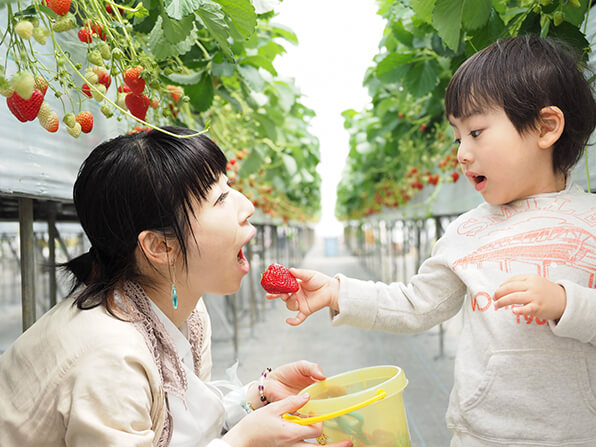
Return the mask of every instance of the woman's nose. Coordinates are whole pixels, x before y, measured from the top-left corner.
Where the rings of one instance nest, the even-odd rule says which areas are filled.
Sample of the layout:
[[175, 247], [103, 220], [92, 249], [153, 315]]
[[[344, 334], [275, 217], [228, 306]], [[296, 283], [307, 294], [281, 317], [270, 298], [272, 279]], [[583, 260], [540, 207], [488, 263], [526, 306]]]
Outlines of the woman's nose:
[[241, 210], [242, 216], [241, 214], [242, 221], [244, 221], [251, 217], [254, 213], [255, 212], [255, 208], [253, 204], [244, 194], [239, 192], [240, 196], [241, 204]]

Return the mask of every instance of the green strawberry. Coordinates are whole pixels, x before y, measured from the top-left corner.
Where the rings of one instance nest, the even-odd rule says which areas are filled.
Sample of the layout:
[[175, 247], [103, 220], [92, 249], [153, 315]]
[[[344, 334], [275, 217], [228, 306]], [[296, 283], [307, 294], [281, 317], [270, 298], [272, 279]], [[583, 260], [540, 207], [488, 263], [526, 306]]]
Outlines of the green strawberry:
[[99, 47], [99, 50], [101, 55], [103, 59], [107, 60], [111, 59], [112, 55], [112, 53], [109, 45], [105, 43], [101, 43]]
[[11, 84], [15, 91], [22, 99], [26, 100], [30, 99], [34, 89], [34, 77], [30, 72], [24, 71], [16, 73], [11, 79]]
[[25, 20], [22, 20], [16, 24], [14, 28], [16, 33], [22, 38], [28, 40], [32, 37], [33, 33], [33, 28], [34, 28], [33, 24], [29, 21]]
[[113, 111], [111, 107], [107, 104], [103, 104], [100, 109], [103, 114], [106, 118], [109, 118], [113, 116]]
[[35, 27], [33, 30], [33, 37], [36, 41], [42, 45], [46, 45], [45, 44], [49, 35], [49, 31], [47, 28], [43, 27]]
[[99, 50], [94, 50], [89, 53], [88, 57], [88, 61], [95, 65], [99, 65], [99, 66], [103, 65], [103, 59], [101, 54]]
[[67, 113], [63, 118], [63, 122], [70, 128], [74, 127], [77, 122], [76, 123], [75, 115], [72, 113]]
[[76, 25], [73, 14], [68, 13], [55, 22], [52, 28], [55, 32], [64, 32], [73, 29]]

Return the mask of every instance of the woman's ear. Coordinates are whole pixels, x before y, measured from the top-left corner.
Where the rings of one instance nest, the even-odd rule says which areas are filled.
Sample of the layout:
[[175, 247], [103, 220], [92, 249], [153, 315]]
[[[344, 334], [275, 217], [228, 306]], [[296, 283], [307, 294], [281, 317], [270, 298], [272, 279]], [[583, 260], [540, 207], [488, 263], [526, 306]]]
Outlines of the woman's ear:
[[540, 148], [544, 149], [552, 147], [558, 140], [563, 132], [565, 124], [565, 117], [561, 109], [556, 106], [549, 106], [541, 109], [540, 113], [539, 132], [539, 137], [538, 144]]
[[162, 234], [154, 231], [144, 230], [138, 235], [138, 244], [150, 263], [162, 264], [163, 265], [171, 264], [176, 261], [175, 239], [168, 239]]

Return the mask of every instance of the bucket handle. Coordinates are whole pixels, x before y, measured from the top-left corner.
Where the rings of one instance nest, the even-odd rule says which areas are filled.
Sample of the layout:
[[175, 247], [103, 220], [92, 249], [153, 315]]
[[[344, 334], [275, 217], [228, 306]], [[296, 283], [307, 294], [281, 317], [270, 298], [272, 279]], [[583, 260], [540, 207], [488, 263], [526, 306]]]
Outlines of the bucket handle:
[[373, 397], [365, 401], [340, 410], [317, 416], [305, 418], [296, 415], [284, 414], [283, 418], [289, 421], [302, 425], [309, 425], [338, 417], [357, 410], [375, 402], [383, 399], [388, 395], [384, 389], [379, 389]]

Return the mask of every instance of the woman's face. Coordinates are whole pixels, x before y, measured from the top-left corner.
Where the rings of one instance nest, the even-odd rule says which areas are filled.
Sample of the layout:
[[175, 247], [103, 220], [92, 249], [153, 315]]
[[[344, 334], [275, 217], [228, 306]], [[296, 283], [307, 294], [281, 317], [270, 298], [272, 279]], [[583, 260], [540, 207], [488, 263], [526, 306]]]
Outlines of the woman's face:
[[189, 235], [187, 243], [188, 266], [187, 277], [187, 285], [189, 293], [202, 295], [206, 293], [221, 295], [234, 293], [239, 290], [242, 278], [249, 272], [249, 264], [244, 254], [243, 247], [255, 236], [256, 230], [247, 220], [254, 212], [254, 206], [243, 194], [231, 188], [225, 175], [221, 175], [219, 179], [210, 190], [205, 200], [194, 206], [195, 215], [190, 214], [193, 235]]

